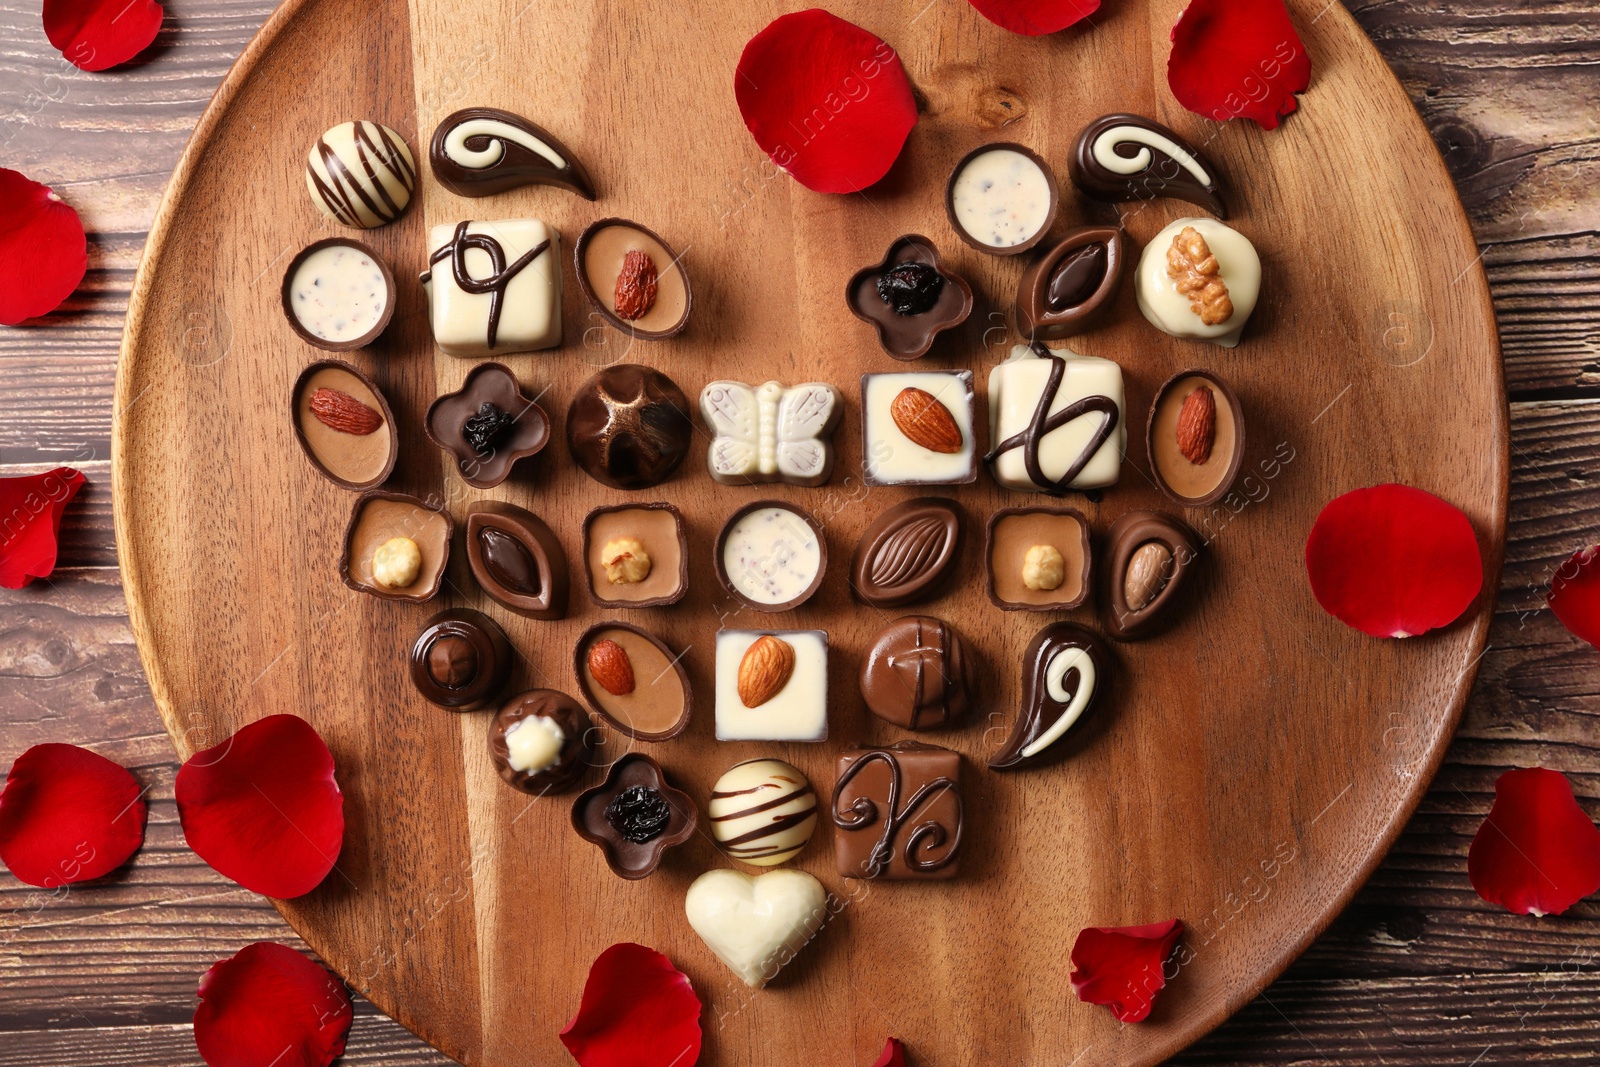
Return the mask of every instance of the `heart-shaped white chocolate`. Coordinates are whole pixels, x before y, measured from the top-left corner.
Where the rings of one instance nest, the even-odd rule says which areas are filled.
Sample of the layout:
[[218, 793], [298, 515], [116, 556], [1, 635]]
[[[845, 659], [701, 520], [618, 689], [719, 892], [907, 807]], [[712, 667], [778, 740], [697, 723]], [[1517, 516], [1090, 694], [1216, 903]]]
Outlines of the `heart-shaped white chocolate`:
[[820, 928], [828, 917], [827, 894], [821, 883], [809, 873], [788, 869], [753, 876], [731, 869], [716, 869], [699, 876], [688, 890], [684, 907], [689, 923], [710, 949], [751, 988], [761, 988], [798, 952]]

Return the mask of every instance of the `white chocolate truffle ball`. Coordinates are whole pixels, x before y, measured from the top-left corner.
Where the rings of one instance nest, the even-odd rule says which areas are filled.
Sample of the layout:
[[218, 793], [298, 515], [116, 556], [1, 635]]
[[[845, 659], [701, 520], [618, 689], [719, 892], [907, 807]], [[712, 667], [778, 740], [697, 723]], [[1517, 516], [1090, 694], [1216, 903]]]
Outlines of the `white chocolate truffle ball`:
[[811, 785], [802, 772], [782, 760], [763, 758], [742, 762], [729, 769], [715, 784], [707, 810], [714, 838], [722, 850], [732, 858], [752, 865], [771, 866], [783, 863], [798, 854], [813, 835], [817, 820], [817, 798]]
[[[1182, 218], [1165, 227], [1145, 246], [1135, 273], [1135, 290], [1140, 311], [1156, 328], [1176, 337], [1208, 341], [1224, 347], [1235, 347], [1247, 321], [1257, 303], [1262, 279], [1261, 259], [1249, 240], [1243, 234], [1212, 218]], [[1181, 293], [1168, 271], [1168, 254], [1176, 237], [1187, 227], [1193, 227], [1203, 238], [1217, 262], [1234, 311], [1226, 321], [1207, 325], [1192, 308], [1189, 297]]]
[[410, 586], [418, 576], [422, 561], [419, 547], [414, 540], [404, 537], [394, 537], [379, 545], [373, 553], [372, 562], [372, 574], [374, 582], [385, 588], [398, 589]]
[[407, 208], [416, 182], [416, 168], [409, 148], [399, 133], [372, 121], [345, 122], [326, 131], [309, 151], [305, 177], [313, 203], [329, 218], [351, 228], [371, 229], [394, 221]]

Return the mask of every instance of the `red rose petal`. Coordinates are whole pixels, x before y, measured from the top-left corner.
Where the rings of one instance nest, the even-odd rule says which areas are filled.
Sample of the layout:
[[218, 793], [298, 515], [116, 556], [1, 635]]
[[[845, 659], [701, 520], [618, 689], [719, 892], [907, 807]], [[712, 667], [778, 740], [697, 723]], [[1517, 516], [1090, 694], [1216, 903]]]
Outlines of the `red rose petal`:
[[1561, 774], [1544, 768], [1506, 771], [1497, 781], [1495, 802], [1469, 848], [1468, 875], [1479, 896], [1516, 914], [1560, 914], [1577, 902], [1600, 889], [1600, 831], [1578, 805], [1568, 780]]
[[1557, 618], [1570, 632], [1593, 645], [1600, 646], [1600, 545], [1578, 551], [1564, 561], [1553, 577], [1547, 597], [1547, 603]]
[[1324, 610], [1357, 630], [1378, 637], [1410, 637], [1456, 621], [1476, 598], [1483, 584], [1482, 560], [1471, 523], [1458, 508], [1425, 491], [1401, 485], [1389, 484], [1349, 492], [1329, 503], [1318, 517], [1306, 544], [1305, 560], [1313, 592]]
[[1164, 966], [1183, 930], [1181, 920], [1175, 919], [1163, 923], [1117, 928], [1086, 928], [1081, 930], [1071, 952], [1071, 985], [1081, 1001], [1107, 1006], [1121, 1022], [1139, 1022], [1149, 1015], [1156, 995], [1166, 984]]
[[34, 578], [48, 578], [53, 571], [58, 557], [57, 540], [62, 513], [84, 483], [84, 476], [75, 469], [63, 467], [43, 474], [0, 479], [0, 587], [19, 590]]
[[665, 955], [637, 943], [618, 943], [605, 950], [592, 965], [578, 1012], [558, 1036], [581, 1067], [691, 1067], [698, 1059], [703, 1039], [699, 1017], [703, 1007], [689, 980]]
[[867, 31], [818, 8], [779, 17], [748, 42], [737, 66], [734, 91], [742, 117], [761, 149], [803, 185], [818, 192], [845, 193], [860, 191], [881, 179], [898, 156], [918, 116], [910, 84], [899, 57], [887, 43]]
[[1283, 0], [1192, 0], [1171, 31], [1172, 46], [1168, 67], [1169, 86], [1178, 102], [1194, 113], [1223, 122], [1239, 116], [1251, 119], [1270, 130], [1297, 107], [1296, 95], [1309, 86], [1310, 59], [1291, 22]]
[[195, 754], [179, 769], [174, 793], [187, 844], [210, 866], [242, 886], [263, 895], [286, 899], [308, 893], [323, 881], [338, 859], [344, 830], [343, 798], [335, 778], [333, 757], [317, 731], [304, 720], [292, 715], [275, 715], [247, 725], [218, 746]]
[[343, 1052], [352, 1017], [351, 999], [343, 983], [321, 966], [285, 945], [260, 941], [245, 947], [232, 958], [215, 963], [200, 980], [198, 993], [201, 1003], [194, 1014], [193, 1031], [199, 1053], [209, 1067], [326, 1067]]
[[906, 1067], [903, 1045], [897, 1038], [889, 1037], [878, 1059], [872, 1067]]
[[85, 231], [77, 212], [48, 187], [31, 180], [17, 171], [0, 168], [0, 324], [12, 326], [53, 311], [77, 288], [85, 273], [87, 264]]
[[149, 46], [158, 33], [164, 17], [164, 9], [152, 0], [43, 0], [43, 23], [50, 42], [74, 65], [86, 71], [101, 71], [128, 61]]
[[69, 744], [49, 743], [28, 748], [12, 765], [0, 798], [0, 859], [21, 882], [47, 888], [99, 878], [122, 865], [142, 845], [146, 808], [140, 785], [125, 768], [91, 751]]
[[969, 0], [973, 7], [985, 18], [1003, 28], [1019, 34], [1037, 36], [1058, 32], [1086, 18], [1099, 9], [1099, 0]]

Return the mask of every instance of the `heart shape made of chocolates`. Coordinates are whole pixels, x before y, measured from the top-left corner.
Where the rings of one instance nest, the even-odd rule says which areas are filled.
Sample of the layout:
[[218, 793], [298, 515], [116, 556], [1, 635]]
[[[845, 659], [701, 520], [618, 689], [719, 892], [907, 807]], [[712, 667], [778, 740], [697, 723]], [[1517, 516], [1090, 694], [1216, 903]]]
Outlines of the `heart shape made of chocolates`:
[[690, 886], [685, 901], [685, 912], [691, 926], [713, 952], [751, 988], [761, 988], [813, 937], [827, 919], [827, 894], [821, 883], [809, 873], [788, 868], [754, 876], [730, 869], [716, 869], [703, 874]]

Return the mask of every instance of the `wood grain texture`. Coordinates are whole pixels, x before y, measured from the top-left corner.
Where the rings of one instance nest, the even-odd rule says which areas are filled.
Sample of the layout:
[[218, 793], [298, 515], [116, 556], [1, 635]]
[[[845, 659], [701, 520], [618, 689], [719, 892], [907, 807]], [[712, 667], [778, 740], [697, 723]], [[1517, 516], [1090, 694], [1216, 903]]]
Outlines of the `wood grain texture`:
[[[153, 694], [183, 754], [273, 710], [300, 710], [335, 748], [352, 824], [335, 878], [280, 910], [355, 987], [454, 1058], [491, 1065], [547, 1053], [593, 957], [615, 940], [641, 940], [665, 950], [699, 983], [714, 1018], [703, 1063], [780, 1064], [860, 1058], [894, 1032], [929, 1060], [1035, 1059], [1064, 1048], [1087, 1063], [1152, 1062], [1173, 1053], [1248, 1000], [1328, 922], [1389, 844], [1437, 764], [1478, 660], [1490, 610], [1423, 641], [1380, 644], [1353, 634], [1315, 609], [1300, 574], [1302, 537], [1323, 502], [1349, 487], [1394, 479], [1425, 485], [1463, 506], [1481, 533], [1491, 585], [1498, 574], [1505, 507], [1505, 405], [1486, 284], [1441, 161], [1390, 74], [1342, 9], [1298, 10], [1320, 70], [1302, 113], [1275, 136], [1237, 125], [1212, 131], [1172, 109], [1154, 64], [1125, 60], [1160, 53], [1177, 4], [1133, 4], [1098, 20], [1092, 36], [1031, 41], [995, 30], [967, 6], [887, 13], [864, 0], [839, 10], [894, 41], [926, 101], [923, 122], [890, 178], [865, 196], [822, 201], [763, 171], [726, 93], [738, 48], [784, 7], [552, 6], [411, 0], [409, 42], [395, 2], [370, 12], [385, 34], [341, 39], [350, 12], [337, 0], [305, 0], [280, 10], [221, 91], [177, 169], [131, 299], [112, 443], [120, 558]], [[546, 217], [571, 237], [598, 210], [642, 218], [683, 249], [698, 290], [692, 329], [669, 345], [628, 347], [587, 321], [569, 290], [563, 349], [506, 361], [544, 394], [555, 418], [594, 367], [626, 357], [666, 367], [690, 392], [759, 356], [761, 375], [851, 383], [862, 370], [892, 369], [836, 297], [846, 276], [902, 232], [929, 228], [949, 167], [995, 132], [972, 103], [1002, 86], [1028, 111], [1005, 132], [1058, 159], [1083, 121], [1118, 106], [1161, 115], [1201, 141], [1232, 179], [1236, 219], [1273, 267], [1246, 348], [1217, 353], [1151, 334], [1124, 292], [1117, 322], [1074, 343], [1125, 365], [1132, 422], [1160, 380], [1198, 359], [1224, 369], [1252, 414], [1251, 499], [1189, 516], [1207, 538], [1208, 585], [1184, 628], [1119, 654], [1118, 702], [1096, 741], [1059, 772], [997, 777], [980, 769], [1020, 699], [1017, 659], [1039, 620], [996, 614], [969, 557], [953, 592], [931, 608], [963, 629], [988, 665], [988, 703], [975, 727], [940, 739], [971, 758], [964, 877], [944, 887], [846, 885], [830, 874], [826, 831], [802, 861], [839, 899], [828, 929], [760, 996], [739, 990], [682, 921], [682, 892], [716, 853], [696, 839], [644, 884], [619, 884], [569, 832], [563, 803], [508, 792], [486, 759], [485, 716], [440, 714], [409, 690], [402, 655], [427, 609], [374, 602], [333, 582], [334, 548], [350, 503], [303, 464], [276, 404], [309, 356], [280, 323], [274, 265], [327, 230], [300, 195], [302, 147], [342, 116], [374, 116], [421, 141], [464, 97], [548, 116], [606, 116], [628, 135], [574, 139], [605, 198], [594, 207], [549, 189], [523, 189], [486, 204], [460, 202], [423, 177], [417, 208], [372, 239], [404, 278], [421, 266], [425, 228], [483, 214]], [[824, 626], [830, 633], [830, 743], [820, 746], [717, 745], [707, 713], [658, 755], [697, 797], [734, 760], [772, 752], [797, 764], [826, 792], [841, 744], [897, 736], [865, 715], [849, 679], [884, 616], [853, 607], [837, 566], [818, 598], [788, 619], [735, 621], [702, 577], [681, 606], [638, 618], [679, 650], [702, 697], [713, 689], [709, 653], [718, 625]], [[1191, 959], [1147, 1026], [1128, 1028], [1060, 998], [1060, 951], [1083, 925], [1138, 922], [1184, 916]], [[471, 364], [432, 353], [416, 287], [405, 287], [392, 332], [363, 362], [387, 389], [406, 439], [395, 485], [464, 508], [470, 494], [414, 431], [417, 411], [460, 382]], [[823, 490], [765, 489], [819, 515], [842, 561], [873, 514], [921, 489], [861, 491], [849, 473], [865, 445], [849, 417], [836, 437], [842, 476]], [[447, 598], [495, 613], [525, 659], [520, 681], [566, 688], [571, 641], [602, 614], [581, 605], [562, 623], [530, 623], [485, 603], [458, 565]], [[557, 456], [489, 495], [532, 507], [572, 544], [585, 510], [615, 499]], [[711, 484], [697, 464], [648, 497], [680, 504], [700, 563], [720, 520], [753, 491]], [[1137, 442], [1122, 487], [1087, 508], [1101, 530], [1122, 510], [1158, 503]], [[998, 311], [1020, 266], [957, 250], [949, 258]], [[982, 371], [1009, 348], [982, 315], [966, 330], [957, 364]], [[1182, 210], [1160, 203], [1124, 211], [1123, 226], [1144, 241]], [[1009, 498], [985, 482], [953, 491], [975, 524]], [[1372, 215], [1372, 204], [1414, 203], [1406, 218]], [[1428, 331], [1428, 344], [1395, 344], [1395, 328]], [[284, 211], [245, 210], [261, 195], [283, 197]], [[998, 983], [993, 974], [1019, 958], [1033, 965]], [[630, 121], [649, 113], [682, 116], [686, 125]], [[1028, 1020], [1021, 1035], [994, 1029], [999, 1018]]]
[[[1590, 539], [1600, 517], [1593, 405], [1561, 402], [1513, 407], [1513, 514], [1505, 584], [1480, 679], [1445, 769], [1383, 866], [1336, 923], [1267, 995], [1187, 1054], [1214, 1062], [1468, 1063], [1591, 1062], [1594, 1044], [1563, 1031], [1541, 1048], [1542, 1017], [1582, 1018], [1594, 995], [1565, 971], [1593, 969], [1598, 909], [1583, 903], [1562, 919], [1539, 922], [1503, 914], [1475, 898], [1465, 880], [1464, 855], [1500, 769], [1546, 762], [1569, 771], [1592, 813], [1600, 812], [1592, 725], [1599, 708], [1591, 651], [1541, 611], [1541, 587], [1554, 561]], [[1498, 310], [1519, 316], [1504, 328], [1506, 371], [1515, 398], [1592, 396], [1594, 330], [1584, 325], [1596, 264], [1595, 134], [1573, 103], [1591, 92], [1597, 10], [1593, 4], [1432, 6], [1369, 3], [1350, 6], [1397, 72], [1446, 152], [1483, 242], [1516, 231], [1530, 207], [1541, 226], [1526, 242], [1496, 244], [1486, 260]], [[92, 274], [84, 290], [43, 328], [0, 332], [0, 468], [11, 474], [108, 452], [111, 383], [120, 316], [144, 231], [193, 119], [270, 4], [168, 3], [171, 45], [148, 64], [101, 77], [72, 71], [44, 45], [35, 7], [0, 3], [0, 161], [56, 183], [96, 225], [120, 230], [92, 238]], [[81, 525], [53, 587], [0, 596], [0, 657], [26, 639], [28, 666], [0, 666], [0, 761], [38, 740], [109, 741], [144, 772], [176, 770], [131, 649], [113, 573], [80, 569], [110, 562], [108, 486], [101, 484], [101, 508]], [[7, 978], [36, 966], [88, 1016], [115, 1002], [119, 1019], [186, 1020], [196, 977], [210, 962], [261, 936], [293, 941], [264, 902], [233, 890], [188, 855], [167, 860], [220, 900], [152, 907], [132, 930], [82, 920], [129, 903], [121, 884], [87, 886], [75, 895], [74, 925], [92, 927], [58, 956], [0, 950]], [[145, 1036], [131, 1026], [102, 1028], [74, 1047], [73, 1063], [198, 1063], [181, 1041], [141, 1058]], [[1492, 161], [1452, 154], [1463, 116], [1478, 134], [1469, 142], [1514, 145], [1530, 166], [1514, 182], [1499, 181]], [[29, 929], [44, 937], [54, 904], [24, 906], [27, 889], [0, 874], [7, 942]], [[65, 608], [19, 635], [9, 612], [37, 600]], [[110, 89], [104, 94], [39, 95], [52, 77]], [[0, 984], [0, 1028], [20, 1029], [9, 982]], [[352, 1045], [353, 1062], [395, 1062], [399, 1052]], [[1517, 975], [1532, 1001], [1486, 975]], [[152, 821], [173, 818], [158, 784]], [[1295, 1026], [1315, 1035], [1316, 1049], [1294, 1039]], [[412, 1062], [445, 1062], [422, 1051]], [[0, 1037], [0, 1062], [14, 1047]], [[85, 604], [84, 589], [106, 602]]]

